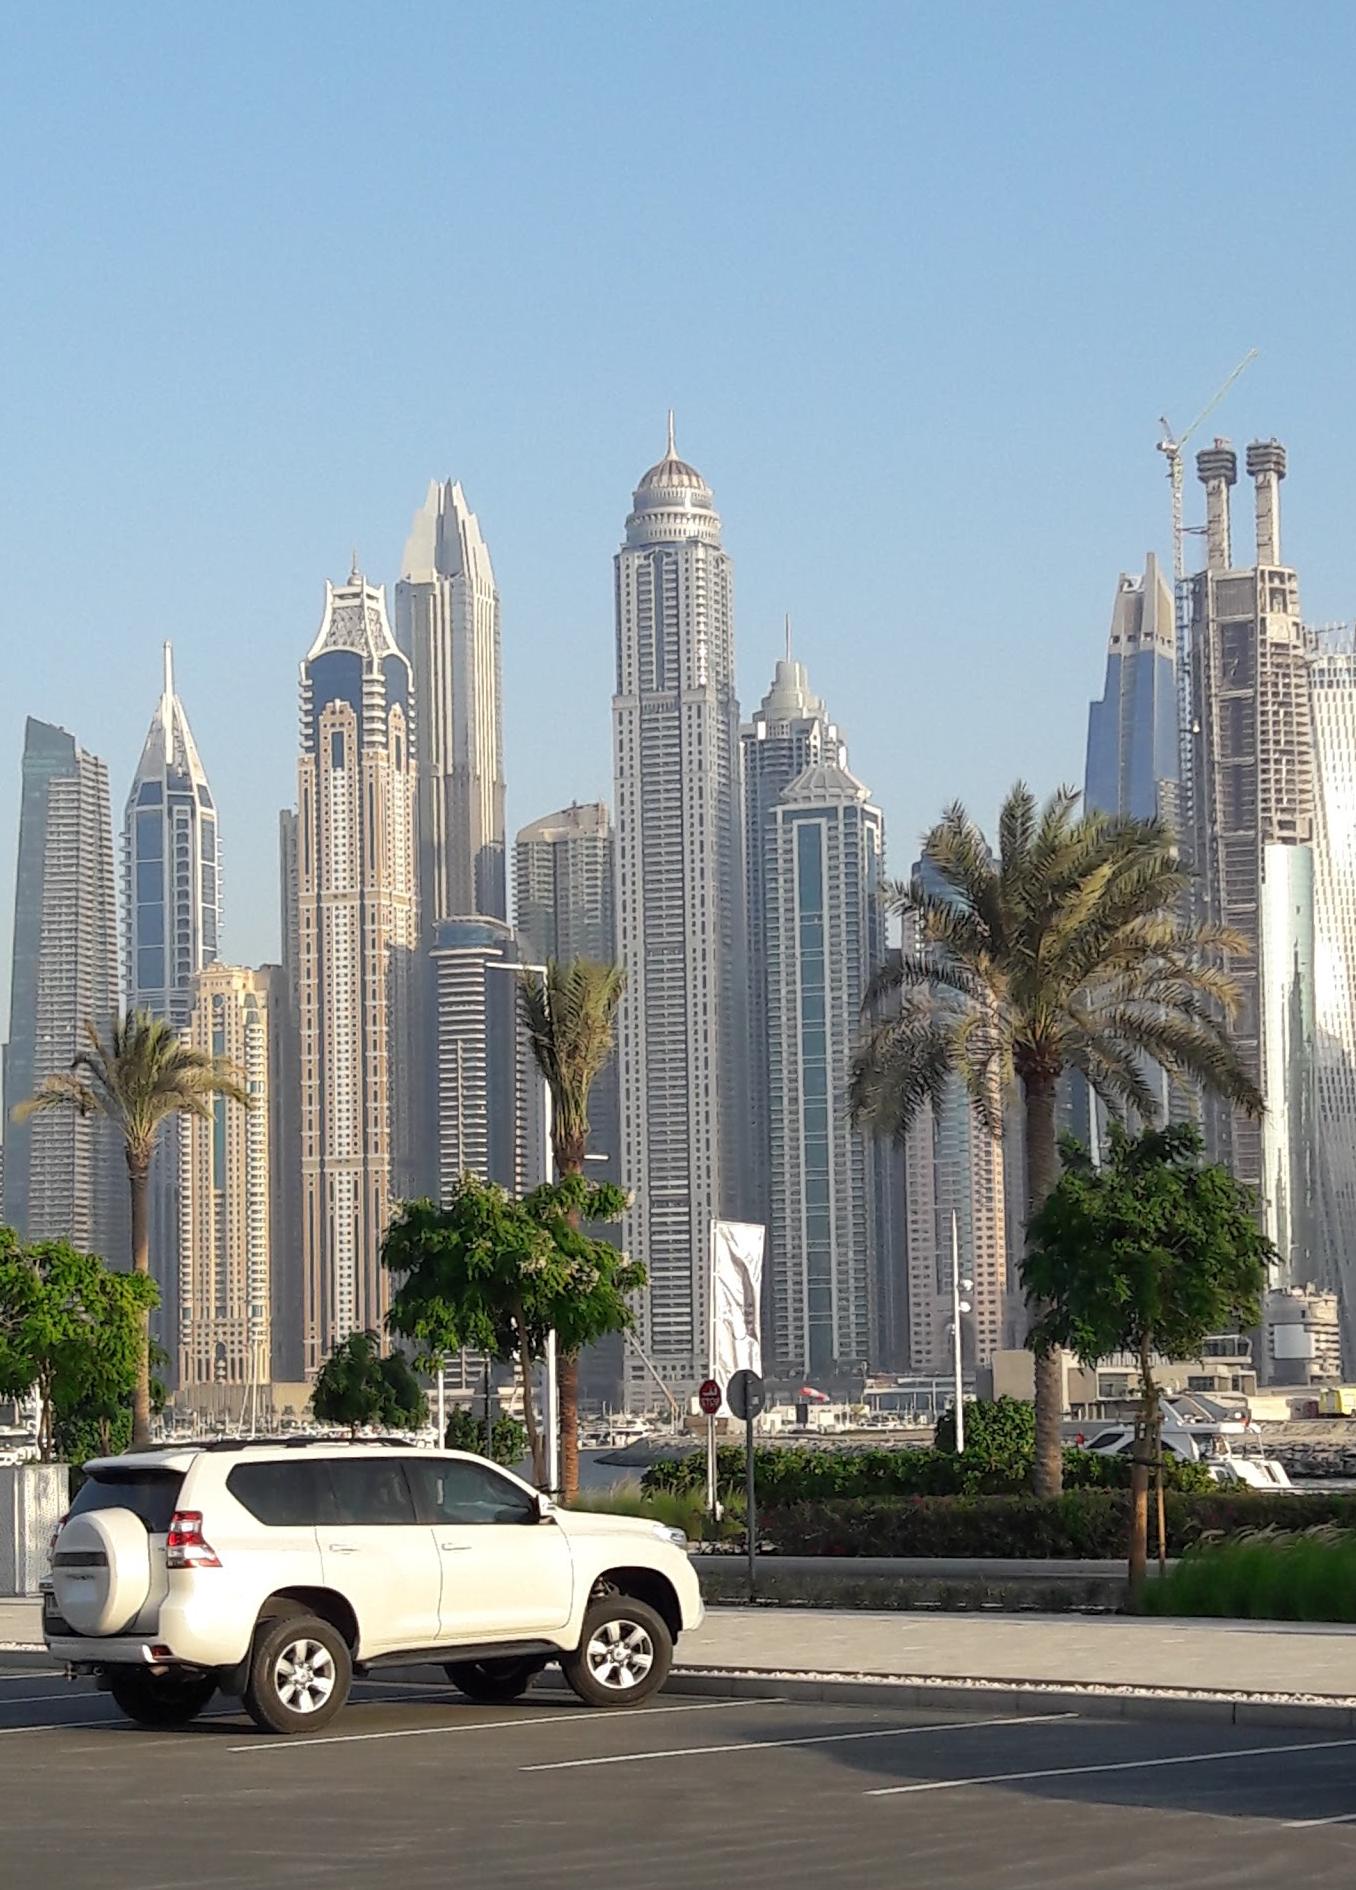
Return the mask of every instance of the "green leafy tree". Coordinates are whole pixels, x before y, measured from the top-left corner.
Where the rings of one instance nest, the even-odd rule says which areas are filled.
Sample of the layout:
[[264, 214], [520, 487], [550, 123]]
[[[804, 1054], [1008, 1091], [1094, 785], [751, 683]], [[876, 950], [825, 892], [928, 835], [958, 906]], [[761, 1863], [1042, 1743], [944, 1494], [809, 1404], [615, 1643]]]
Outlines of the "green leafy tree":
[[589, 1224], [615, 1221], [625, 1207], [624, 1191], [612, 1184], [591, 1184], [579, 1175], [568, 1175], [519, 1199], [497, 1185], [467, 1174], [443, 1207], [426, 1200], [407, 1204], [393, 1221], [382, 1250], [385, 1264], [399, 1280], [388, 1315], [388, 1329], [413, 1343], [424, 1362], [466, 1346], [519, 1365], [524, 1415], [535, 1480], [544, 1488], [548, 1481], [543, 1442], [532, 1391], [532, 1367], [544, 1354], [547, 1336], [554, 1328], [562, 1351], [572, 1352], [630, 1324], [629, 1297], [645, 1283], [644, 1269], [586, 1230]]
[[485, 1426], [472, 1409], [458, 1405], [449, 1412], [444, 1439], [444, 1448], [489, 1456], [494, 1461], [512, 1469], [528, 1454], [527, 1426], [509, 1415], [500, 1415], [492, 1423], [490, 1450], [486, 1451]]
[[[106, 1039], [92, 1022], [85, 1025], [85, 1047], [76, 1054], [70, 1070], [47, 1076], [34, 1096], [19, 1104], [14, 1115], [21, 1120], [46, 1110], [70, 1108], [83, 1116], [99, 1114], [111, 1122], [122, 1140], [129, 1179], [133, 1269], [149, 1276], [149, 1180], [155, 1148], [165, 1122], [183, 1113], [211, 1120], [215, 1098], [229, 1098], [248, 1108], [250, 1102], [239, 1071], [228, 1061], [187, 1044], [167, 1021], [135, 1009], [113, 1021]], [[137, 1448], [149, 1444], [151, 1410], [149, 1312], [144, 1315], [142, 1351], [133, 1398], [132, 1440]]]
[[1212, 1333], [1253, 1327], [1260, 1317], [1260, 1297], [1276, 1253], [1257, 1225], [1255, 1197], [1225, 1167], [1201, 1161], [1202, 1141], [1193, 1124], [1173, 1125], [1134, 1136], [1112, 1123], [1109, 1159], [1100, 1169], [1071, 1137], [1063, 1145], [1065, 1172], [1031, 1221], [1022, 1277], [1028, 1299], [1040, 1308], [1035, 1329], [1040, 1343], [1066, 1347], [1090, 1365], [1116, 1352], [1131, 1351], [1139, 1361], [1142, 1395], [1132, 1487], [1130, 1563], [1131, 1583], [1141, 1582], [1146, 1566], [1148, 1465], [1158, 1420], [1158, 1388], [1153, 1377], [1153, 1357], [1194, 1358]]
[[154, 1283], [145, 1276], [112, 1271], [101, 1259], [58, 1240], [22, 1244], [11, 1229], [0, 1227], [0, 1396], [18, 1399], [37, 1389], [40, 1397], [39, 1456], [50, 1462], [63, 1430], [82, 1410], [111, 1413], [123, 1408], [136, 1383], [144, 1346], [145, 1318], [159, 1297]]
[[[1001, 1134], [1003, 1103], [1015, 1080], [1023, 1101], [1027, 1222], [1058, 1181], [1055, 1092], [1063, 1072], [1077, 1070], [1115, 1115], [1128, 1110], [1152, 1123], [1158, 1103], [1144, 1072], [1147, 1057], [1176, 1080], [1197, 1083], [1256, 1115], [1263, 1103], [1225, 1031], [1238, 991], [1221, 958], [1246, 952], [1246, 941], [1224, 928], [1181, 920], [1189, 875], [1162, 823], [1076, 812], [1079, 796], [1066, 787], [1041, 806], [1020, 782], [1001, 808], [997, 858], [980, 828], [959, 803], [949, 808], [924, 842], [922, 876], [886, 888], [887, 902], [905, 921], [905, 950], [876, 979], [869, 1002], [874, 1019], [853, 1064], [850, 1099], [854, 1119], [879, 1133], [901, 1139], [927, 1106], [939, 1107], [957, 1078], [985, 1129]], [[1061, 1373], [1038, 1316], [1030, 1340], [1036, 1352], [1036, 1494], [1051, 1497], [1061, 1489]]]
[[337, 1345], [318, 1372], [311, 1402], [314, 1414], [321, 1422], [347, 1426], [354, 1437], [362, 1426], [390, 1429], [418, 1429], [427, 1420], [427, 1400], [408, 1359], [398, 1352], [383, 1354], [379, 1334], [369, 1331], [354, 1333]]
[[[975, 1401], [965, 1406], [965, 1453], [992, 1470], [1010, 1472], [1019, 1483], [1029, 1475], [1035, 1452], [1035, 1416], [1033, 1406], [1027, 1401], [1009, 1396]], [[955, 1452], [955, 1413], [953, 1408], [944, 1413], [935, 1428], [934, 1449]]]
[[[569, 963], [548, 962], [544, 981], [526, 973], [519, 981], [520, 1007], [532, 1052], [550, 1091], [552, 1106], [551, 1141], [557, 1177], [583, 1174], [589, 1134], [589, 1108], [592, 1086], [615, 1052], [615, 1018], [626, 978], [622, 967], [578, 957]], [[578, 1352], [561, 1346], [559, 1354], [560, 1435], [562, 1500], [569, 1503], [578, 1492]]]

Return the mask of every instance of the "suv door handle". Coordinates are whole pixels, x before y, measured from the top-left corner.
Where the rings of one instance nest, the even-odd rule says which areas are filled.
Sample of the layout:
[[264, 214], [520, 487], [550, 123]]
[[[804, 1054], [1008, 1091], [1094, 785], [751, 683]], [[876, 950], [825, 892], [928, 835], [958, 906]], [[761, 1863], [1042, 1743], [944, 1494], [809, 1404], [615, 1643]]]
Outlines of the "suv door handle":
[[332, 1543], [327, 1545], [330, 1552], [338, 1554], [351, 1554], [359, 1552], [357, 1545], [342, 1543]]
[[440, 1547], [443, 1552], [452, 1553], [469, 1552], [470, 1545], [466, 1544], [447, 1542], [441, 1542]]

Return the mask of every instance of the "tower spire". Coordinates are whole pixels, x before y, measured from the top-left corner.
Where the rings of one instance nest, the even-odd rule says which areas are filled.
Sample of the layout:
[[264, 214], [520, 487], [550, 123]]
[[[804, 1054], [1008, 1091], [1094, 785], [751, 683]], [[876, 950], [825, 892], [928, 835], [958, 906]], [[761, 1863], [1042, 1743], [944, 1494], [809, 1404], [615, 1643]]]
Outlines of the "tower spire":
[[355, 544], [352, 551], [351, 568], [349, 582], [352, 586], [361, 582], [361, 575], [358, 550]]
[[174, 691], [172, 647], [171, 641], [166, 640], [162, 646], [163, 664], [162, 712], [167, 723], [171, 715]]
[[674, 410], [670, 408], [667, 413], [667, 435], [666, 458], [676, 458]]

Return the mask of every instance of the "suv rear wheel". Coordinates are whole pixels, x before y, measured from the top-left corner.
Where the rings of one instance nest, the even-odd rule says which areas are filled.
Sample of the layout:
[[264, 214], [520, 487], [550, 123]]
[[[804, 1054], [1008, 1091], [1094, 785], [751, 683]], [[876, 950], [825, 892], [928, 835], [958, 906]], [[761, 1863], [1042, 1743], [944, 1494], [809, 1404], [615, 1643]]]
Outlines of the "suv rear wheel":
[[609, 1708], [637, 1705], [657, 1691], [667, 1678], [673, 1655], [673, 1638], [666, 1624], [653, 1607], [623, 1594], [611, 1593], [592, 1602], [586, 1612], [579, 1648], [562, 1656], [561, 1665], [568, 1684], [580, 1699], [591, 1706]]
[[471, 1701], [483, 1704], [503, 1704], [518, 1699], [525, 1692], [531, 1681], [543, 1668], [544, 1662], [535, 1658], [503, 1658], [490, 1660], [446, 1664], [445, 1670], [451, 1683]]
[[252, 1719], [263, 1730], [286, 1734], [316, 1731], [329, 1722], [347, 1702], [352, 1680], [352, 1659], [346, 1641], [332, 1625], [316, 1617], [300, 1614], [261, 1622], [251, 1655], [243, 1702]]
[[108, 1691], [119, 1709], [137, 1724], [152, 1728], [169, 1729], [187, 1725], [204, 1709], [217, 1690], [215, 1678], [169, 1672], [161, 1674], [131, 1668], [108, 1673]]

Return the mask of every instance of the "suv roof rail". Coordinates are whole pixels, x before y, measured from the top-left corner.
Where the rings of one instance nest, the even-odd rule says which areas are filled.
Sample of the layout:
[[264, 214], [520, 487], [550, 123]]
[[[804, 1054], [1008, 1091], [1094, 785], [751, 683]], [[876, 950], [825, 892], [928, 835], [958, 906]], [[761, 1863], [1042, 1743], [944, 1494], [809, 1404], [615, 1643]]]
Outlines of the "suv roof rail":
[[376, 1446], [407, 1450], [416, 1447], [413, 1439], [401, 1436], [353, 1437], [344, 1433], [331, 1435], [291, 1434], [284, 1436], [259, 1435], [241, 1438], [175, 1439], [148, 1447], [155, 1450], [188, 1450], [206, 1453], [226, 1453], [243, 1451], [253, 1447], [300, 1449], [319, 1446], [329, 1447], [339, 1445]]

